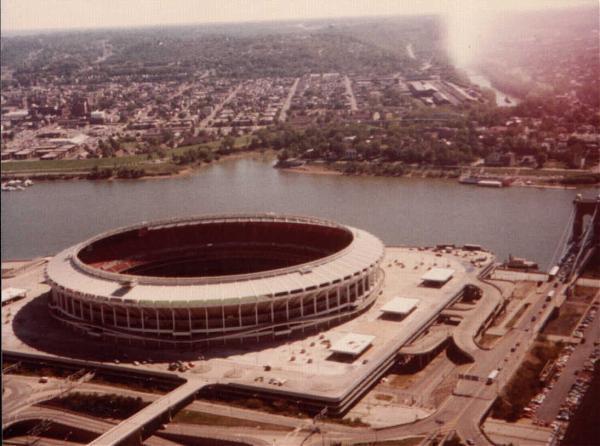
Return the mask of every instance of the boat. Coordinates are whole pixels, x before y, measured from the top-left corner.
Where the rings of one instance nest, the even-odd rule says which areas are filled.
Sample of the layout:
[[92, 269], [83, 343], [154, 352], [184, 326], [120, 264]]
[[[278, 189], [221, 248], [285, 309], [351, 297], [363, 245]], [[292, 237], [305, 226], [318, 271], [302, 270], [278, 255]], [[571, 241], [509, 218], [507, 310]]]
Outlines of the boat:
[[487, 180], [481, 180], [476, 183], [478, 186], [487, 187], [502, 187], [504, 186], [501, 180], [485, 179]]
[[29, 179], [22, 180], [18, 179], [14, 179], [8, 181], [1, 184], [1, 191], [21, 191], [26, 190], [24, 189], [33, 185], [33, 181]]
[[485, 187], [505, 187], [511, 184], [512, 180], [507, 178], [481, 177], [469, 175], [465, 175], [460, 177], [458, 181], [462, 184], [482, 186]]
[[481, 181], [481, 178], [474, 176], [461, 176], [458, 181], [462, 184], [478, 184], [479, 181]]

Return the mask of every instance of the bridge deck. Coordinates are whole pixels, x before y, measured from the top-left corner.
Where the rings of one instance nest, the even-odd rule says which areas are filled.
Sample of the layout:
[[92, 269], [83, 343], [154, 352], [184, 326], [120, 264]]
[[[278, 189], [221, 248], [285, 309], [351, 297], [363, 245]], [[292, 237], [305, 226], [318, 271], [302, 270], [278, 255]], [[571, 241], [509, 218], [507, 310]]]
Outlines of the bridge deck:
[[167, 394], [158, 399], [129, 418], [123, 421], [100, 436], [88, 445], [106, 446], [117, 445], [141, 431], [144, 426], [177, 406], [196, 393], [208, 383], [204, 381], [197, 380], [189, 381]]

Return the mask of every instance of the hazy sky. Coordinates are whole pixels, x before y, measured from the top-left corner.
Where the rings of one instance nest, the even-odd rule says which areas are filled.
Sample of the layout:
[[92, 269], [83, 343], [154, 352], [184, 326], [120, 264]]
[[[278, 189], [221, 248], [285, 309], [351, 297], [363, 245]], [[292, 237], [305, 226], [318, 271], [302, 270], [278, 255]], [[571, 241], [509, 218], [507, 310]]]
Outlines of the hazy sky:
[[467, 15], [471, 21], [475, 11], [502, 9], [529, 9], [567, 6], [581, 4], [597, 4], [597, 0], [1, 0], [1, 25], [3, 31], [74, 28], [113, 27], [196, 23], [253, 21], [361, 16], [436, 13], [456, 15], [462, 10], [471, 11]]

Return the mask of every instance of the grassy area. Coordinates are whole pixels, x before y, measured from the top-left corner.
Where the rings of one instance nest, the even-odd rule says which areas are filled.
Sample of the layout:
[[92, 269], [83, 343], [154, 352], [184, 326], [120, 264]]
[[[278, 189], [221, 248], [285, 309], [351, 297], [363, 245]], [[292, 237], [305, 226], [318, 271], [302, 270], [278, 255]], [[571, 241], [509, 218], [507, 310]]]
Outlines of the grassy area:
[[217, 426], [244, 427], [259, 427], [263, 429], [289, 431], [291, 428], [279, 425], [267, 423], [256, 422], [249, 420], [212, 414], [196, 411], [183, 409], [174, 416], [173, 421], [180, 423], [204, 425]]
[[101, 395], [88, 393], [75, 392], [62, 397], [55, 398], [44, 403], [45, 406], [55, 407], [102, 418], [120, 419], [124, 419], [128, 418], [149, 404], [144, 402], [141, 398], [112, 394]]
[[589, 259], [584, 269], [582, 276], [585, 278], [600, 279], [600, 250], [597, 250], [591, 259]]
[[576, 284], [572, 298], [575, 301], [590, 303], [598, 291], [598, 289], [593, 287], [589, 287], [577, 285]]
[[543, 331], [544, 334], [567, 336], [569, 336], [585, 312], [585, 307], [583, 306], [567, 302], [561, 306], [557, 317], [548, 322]]
[[527, 303], [521, 306], [521, 307], [506, 325], [506, 328], [512, 328], [530, 305], [531, 304]]
[[355, 443], [351, 446], [415, 446], [421, 443], [424, 438], [423, 436], [415, 436], [396, 440], [392, 440], [373, 442], [367, 442]]
[[[37, 366], [32, 364], [19, 362], [17, 367], [15, 362], [7, 361], [3, 361], [2, 365], [3, 373], [18, 375], [39, 377], [43, 376], [57, 378], [66, 378], [76, 372], [72, 370], [61, 369], [45, 366]], [[8, 372], [3, 371], [10, 368]]]
[[536, 342], [525, 360], [503, 390], [501, 394], [492, 407], [492, 413], [493, 417], [512, 422], [516, 421], [521, 417], [523, 409], [536, 394], [544, 387], [539, 378], [539, 375], [547, 361], [553, 361], [558, 357], [563, 346], [561, 343], [544, 342]]
[[[308, 421], [316, 414], [292, 402], [284, 399], [264, 400], [257, 397], [249, 398], [233, 395], [225, 396], [212, 388], [211, 390], [201, 391], [200, 396], [203, 400], [212, 402], [218, 404], [225, 404], [246, 409], [257, 410], [263, 412], [292, 417]], [[338, 418], [326, 416], [320, 419], [325, 422], [334, 423], [357, 427], [368, 427], [369, 425], [357, 417], [351, 419], [347, 418]]]
[[453, 435], [448, 438], [443, 442], [441, 446], [464, 446], [465, 444], [457, 433], [454, 433]]
[[78, 160], [59, 160], [43, 161], [39, 160], [23, 161], [19, 161], [2, 163], [1, 167], [4, 173], [37, 172], [67, 172], [72, 171], [77, 172], [90, 170], [95, 167], [102, 168], [127, 166], [125, 167], [137, 166], [141, 164], [148, 164], [148, 158], [144, 155], [136, 155], [117, 158], [88, 159]]
[[[215, 150], [219, 148], [221, 141], [219, 140], [208, 143], [185, 146], [174, 149], [168, 151], [168, 157], [163, 163], [158, 163], [148, 159], [148, 156], [144, 154], [127, 156], [115, 158], [88, 159], [78, 160], [58, 160], [44, 161], [40, 160], [22, 161], [14, 161], [2, 163], [1, 167], [3, 173], [51, 173], [74, 172], [85, 172], [89, 171], [95, 167], [99, 168], [113, 168], [118, 169], [119, 167], [138, 168], [143, 168], [150, 174], [171, 173], [177, 170], [177, 166], [171, 161], [171, 156], [176, 156], [181, 155], [187, 151], [203, 147]], [[234, 148], [239, 149], [247, 145], [251, 138], [248, 134], [236, 138], [234, 142]]]

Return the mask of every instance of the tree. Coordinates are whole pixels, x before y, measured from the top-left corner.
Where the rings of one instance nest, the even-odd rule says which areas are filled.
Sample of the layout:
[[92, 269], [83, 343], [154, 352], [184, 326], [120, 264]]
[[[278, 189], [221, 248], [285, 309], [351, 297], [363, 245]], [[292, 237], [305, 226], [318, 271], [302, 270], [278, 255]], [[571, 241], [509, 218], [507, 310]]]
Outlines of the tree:
[[227, 135], [221, 142], [219, 149], [219, 151], [223, 153], [227, 153], [231, 152], [234, 148], [235, 140], [231, 135]]
[[545, 153], [538, 153], [536, 157], [537, 167], [538, 168], [542, 168], [546, 162], [548, 157], [547, 156]]

